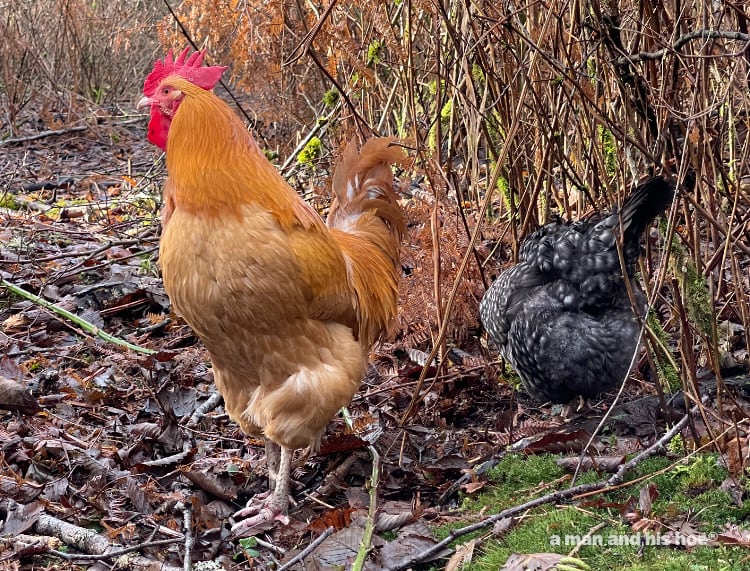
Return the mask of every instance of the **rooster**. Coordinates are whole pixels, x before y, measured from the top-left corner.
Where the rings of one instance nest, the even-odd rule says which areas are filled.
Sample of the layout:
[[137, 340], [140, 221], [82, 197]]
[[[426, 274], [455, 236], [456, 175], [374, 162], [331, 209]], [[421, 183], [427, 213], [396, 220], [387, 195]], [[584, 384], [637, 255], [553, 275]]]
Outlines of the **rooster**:
[[634, 276], [635, 265], [640, 252], [640, 239], [651, 222], [668, 208], [674, 198], [675, 182], [663, 177], [653, 177], [642, 183], [624, 203], [621, 211], [576, 222], [552, 222], [527, 237], [521, 246], [518, 263], [503, 272], [486, 293], [480, 304], [480, 316], [487, 332], [500, 348], [502, 355], [515, 368], [528, 394], [542, 402], [567, 403], [578, 396], [588, 398], [609, 390], [622, 383], [629, 371], [640, 339], [640, 322], [634, 311], [623, 274], [617, 243], [621, 245], [624, 266], [638, 312], [642, 317], [646, 309], [646, 300]]
[[202, 65], [203, 51], [188, 56], [187, 48], [175, 59], [170, 52], [147, 77], [139, 107], [150, 106], [149, 140], [165, 151], [168, 177], [165, 185], [160, 260], [164, 283], [173, 305], [202, 340], [210, 355], [216, 384], [231, 418], [249, 435], [265, 438], [270, 489], [234, 516], [245, 519], [234, 526], [234, 535], [248, 535], [264, 524], [287, 520], [293, 449], [318, 446], [326, 425], [353, 397], [365, 372], [369, 349], [389, 328], [396, 316], [397, 290], [400, 272], [399, 249], [405, 226], [393, 187], [392, 163], [404, 163], [405, 152], [386, 137], [369, 140], [359, 152], [350, 143], [333, 177], [334, 200], [326, 223], [278, 174], [233, 110], [211, 91], [226, 68]]

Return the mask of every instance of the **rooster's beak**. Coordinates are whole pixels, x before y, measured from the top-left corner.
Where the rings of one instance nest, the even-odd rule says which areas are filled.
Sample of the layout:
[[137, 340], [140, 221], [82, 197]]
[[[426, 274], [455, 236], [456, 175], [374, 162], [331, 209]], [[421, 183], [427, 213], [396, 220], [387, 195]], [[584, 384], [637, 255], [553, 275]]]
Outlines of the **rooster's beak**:
[[141, 98], [137, 104], [137, 109], [139, 109], [145, 107], [150, 106], [153, 102], [149, 97], [145, 96]]

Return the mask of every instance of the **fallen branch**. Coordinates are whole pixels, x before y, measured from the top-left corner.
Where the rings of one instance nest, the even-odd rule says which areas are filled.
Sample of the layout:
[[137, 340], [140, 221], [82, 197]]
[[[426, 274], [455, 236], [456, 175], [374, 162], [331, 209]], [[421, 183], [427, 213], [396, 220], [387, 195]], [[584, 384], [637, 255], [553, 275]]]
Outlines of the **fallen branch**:
[[90, 560], [106, 560], [119, 559], [118, 563], [123, 568], [129, 568], [138, 571], [181, 571], [181, 569], [147, 557], [138, 555], [132, 556], [130, 554], [148, 547], [153, 547], [171, 544], [182, 541], [182, 538], [149, 542], [135, 546], [124, 548], [112, 543], [101, 535], [91, 530], [80, 527], [47, 515], [41, 514], [34, 526], [34, 531], [45, 536], [58, 537], [63, 543], [85, 553], [74, 554], [51, 550], [47, 552], [62, 559], [71, 561]]
[[30, 301], [61, 316], [74, 323], [84, 331], [111, 343], [130, 349], [137, 352], [151, 355], [156, 353], [156, 351], [135, 345], [106, 333], [91, 323], [72, 313], [3, 279], [0, 279], [0, 286], [4, 287], [13, 293]]
[[645, 460], [661, 452], [665, 445], [687, 425], [691, 415], [698, 412], [698, 406], [694, 406], [677, 424], [654, 443], [629, 461], [621, 465], [617, 472], [607, 480], [589, 484], [583, 484], [547, 494], [524, 503], [504, 510], [486, 519], [471, 525], [452, 531], [448, 537], [429, 548], [415, 555], [386, 568], [389, 571], [399, 571], [429, 560], [460, 537], [493, 525], [497, 521], [515, 516], [528, 510], [545, 504], [563, 502], [581, 494], [588, 494], [608, 488], [620, 486], [627, 472]]
[[[380, 469], [380, 456], [375, 447], [371, 444], [368, 448], [372, 458], [372, 465], [370, 482], [369, 487], [369, 507], [363, 534], [357, 554], [352, 566], [352, 571], [361, 571], [364, 567], [368, 555], [372, 547], [372, 540], [375, 530], [378, 505], [378, 489]], [[348, 427], [353, 430], [353, 420], [346, 406], [341, 412]]]
[[374, 446], [370, 445], [369, 449], [372, 456], [372, 469], [369, 488], [369, 507], [363, 534], [357, 554], [352, 566], [352, 571], [361, 571], [364, 567], [367, 558], [372, 548], [372, 540], [375, 529], [378, 506], [378, 489], [380, 461], [380, 457]]
[[55, 130], [49, 130], [37, 133], [36, 134], [23, 137], [6, 139], [6, 140], [0, 142], [0, 147], [8, 145], [22, 143], [52, 136], [67, 134], [73, 132], [83, 131], [88, 129], [88, 125], [80, 125], [78, 126]]
[[192, 554], [195, 541], [192, 533], [193, 525], [193, 521], [192, 504], [189, 502], [178, 502], [177, 507], [183, 510], [184, 545], [183, 566], [183, 571], [191, 571]]

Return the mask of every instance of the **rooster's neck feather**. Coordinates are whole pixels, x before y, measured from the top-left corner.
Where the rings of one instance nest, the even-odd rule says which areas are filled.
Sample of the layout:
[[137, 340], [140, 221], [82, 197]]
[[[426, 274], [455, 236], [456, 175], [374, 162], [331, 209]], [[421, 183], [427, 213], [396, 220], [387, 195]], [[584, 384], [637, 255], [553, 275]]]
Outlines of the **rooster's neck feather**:
[[322, 219], [296, 193], [283, 179], [266, 158], [257, 144], [242, 122], [220, 98], [183, 80], [175, 80], [175, 84], [185, 95], [172, 121], [167, 146], [167, 167], [173, 192], [174, 207], [186, 209], [195, 215], [211, 217], [242, 216], [242, 205], [254, 203], [259, 204], [275, 215], [282, 228], [287, 229], [300, 225], [310, 227], [322, 225]]

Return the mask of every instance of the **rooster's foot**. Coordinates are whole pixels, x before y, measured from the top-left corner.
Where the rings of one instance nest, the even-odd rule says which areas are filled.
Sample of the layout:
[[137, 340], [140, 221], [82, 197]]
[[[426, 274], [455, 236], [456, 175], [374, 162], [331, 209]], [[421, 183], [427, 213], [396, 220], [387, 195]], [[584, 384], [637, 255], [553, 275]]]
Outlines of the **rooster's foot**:
[[234, 519], [243, 519], [257, 514], [267, 507], [270, 501], [271, 492], [270, 490], [259, 494], [255, 494], [247, 503], [245, 507], [236, 512], [233, 516]]
[[[285, 525], [289, 524], [289, 519], [284, 508], [276, 505], [271, 501], [262, 506], [251, 506], [254, 510], [253, 515], [234, 524], [231, 529], [231, 532], [234, 537], [247, 537], [253, 535], [270, 528], [274, 522], [280, 522]], [[235, 513], [235, 517], [243, 517], [250, 514], [246, 513], [249, 508], [247, 507]]]
[[[262, 493], [254, 495], [247, 503], [245, 507], [239, 510], [233, 514], [232, 518], [236, 520], [254, 516], [269, 508], [273, 502], [271, 490]], [[287, 505], [297, 506], [297, 502], [289, 495]]]

